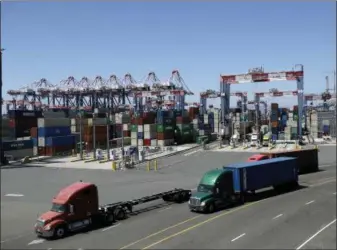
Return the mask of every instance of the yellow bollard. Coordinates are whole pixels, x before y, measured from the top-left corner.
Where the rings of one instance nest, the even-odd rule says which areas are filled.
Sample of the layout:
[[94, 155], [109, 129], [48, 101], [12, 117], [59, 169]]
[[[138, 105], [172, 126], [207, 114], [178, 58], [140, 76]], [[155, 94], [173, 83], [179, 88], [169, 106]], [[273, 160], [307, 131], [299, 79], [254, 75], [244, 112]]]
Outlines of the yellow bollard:
[[147, 161], [147, 169], [146, 167], [147, 171], [150, 171], [151, 166], [150, 168], [151, 161], [149, 161], [151, 160]]
[[157, 171], [157, 160], [154, 160], [154, 170]]
[[114, 161], [112, 161], [112, 170], [115, 171], [116, 171], [117, 167], [117, 163]]

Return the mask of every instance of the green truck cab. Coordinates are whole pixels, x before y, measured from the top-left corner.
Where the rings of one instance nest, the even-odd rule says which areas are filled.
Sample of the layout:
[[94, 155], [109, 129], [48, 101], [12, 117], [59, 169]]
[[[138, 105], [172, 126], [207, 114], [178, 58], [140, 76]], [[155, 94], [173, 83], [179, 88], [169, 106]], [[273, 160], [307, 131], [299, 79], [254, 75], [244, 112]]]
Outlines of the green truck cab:
[[189, 207], [191, 211], [200, 212], [212, 213], [216, 209], [227, 206], [231, 204], [237, 200], [233, 196], [234, 192], [233, 187], [233, 181], [232, 172], [228, 170], [222, 169], [214, 169], [205, 173], [200, 182], [197, 188], [196, 192], [192, 193], [189, 202]]

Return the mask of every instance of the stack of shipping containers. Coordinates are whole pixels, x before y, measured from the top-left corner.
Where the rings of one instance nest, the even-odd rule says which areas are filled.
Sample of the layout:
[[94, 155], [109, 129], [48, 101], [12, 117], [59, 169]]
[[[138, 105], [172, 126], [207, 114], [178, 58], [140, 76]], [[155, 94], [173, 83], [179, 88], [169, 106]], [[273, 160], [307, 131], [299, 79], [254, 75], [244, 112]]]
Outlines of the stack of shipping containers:
[[157, 112], [156, 122], [157, 120], [157, 142], [159, 147], [169, 146], [174, 144], [175, 124], [176, 120], [174, 117], [174, 113], [166, 110], [161, 110]]
[[191, 143], [193, 140], [193, 128], [189, 115], [184, 112], [180, 112], [176, 117], [176, 140], [177, 144], [182, 144]]
[[67, 152], [71, 152], [75, 147], [75, 136], [71, 134], [71, 130], [70, 126], [71, 126], [69, 118], [39, 118], [37, 122], [37, 132], [33, 127], [31, 130], [31, 135], [33, 138], [37, 138], [37, 140], [34, 140], [34, 146], [38, 148], [38, 155], [52, 156]]

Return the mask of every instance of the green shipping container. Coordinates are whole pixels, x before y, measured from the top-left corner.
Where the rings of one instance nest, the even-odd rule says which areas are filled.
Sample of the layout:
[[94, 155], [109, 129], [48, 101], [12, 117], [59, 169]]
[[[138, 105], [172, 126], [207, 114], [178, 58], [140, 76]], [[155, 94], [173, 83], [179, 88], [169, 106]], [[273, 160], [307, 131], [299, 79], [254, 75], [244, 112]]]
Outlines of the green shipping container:
[[131, 132], [138, 132], [138, 125], [136, 125], [132, 124], [131, 127]]
[[174, 126], [167, 125], [167, 126], [159, 124], [161, 125], [159, 125], [158, 123], [157, 128], [157, 132], [159, 133], [163, 133], [167, 131], [174, 131]]

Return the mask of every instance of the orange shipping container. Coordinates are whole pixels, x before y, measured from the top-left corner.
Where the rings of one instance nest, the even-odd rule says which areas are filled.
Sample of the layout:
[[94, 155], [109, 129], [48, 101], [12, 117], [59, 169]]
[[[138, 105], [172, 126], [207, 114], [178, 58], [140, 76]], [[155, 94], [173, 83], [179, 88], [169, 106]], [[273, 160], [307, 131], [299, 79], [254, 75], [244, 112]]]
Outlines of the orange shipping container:
[[271, 123], [273, 128], [278, 127], [278, 121], [274, 121], [272, 122]]
[[32, 127], [30, 130], [30, 136], [33, 138], [37, 138], [38, 136], [37, 127]]

